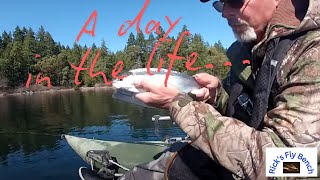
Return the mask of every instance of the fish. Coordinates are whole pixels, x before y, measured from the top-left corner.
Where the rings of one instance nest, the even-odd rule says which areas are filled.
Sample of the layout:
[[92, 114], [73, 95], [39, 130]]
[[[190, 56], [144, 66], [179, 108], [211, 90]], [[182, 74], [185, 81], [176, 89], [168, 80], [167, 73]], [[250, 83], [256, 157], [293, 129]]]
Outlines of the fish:
[[[159, 72], [157, 68], [150, 68], [150, 72], [154, 75], [149, 75], [146, 68], [140, 68], [134, 69], [129, 71], [123, 79], [117, 79], [113, 80], [112, 85], [116, 88], [116, 92], [112, 96], [112, 98], [118, 100], [137, 105], [150, 108], [155, 108], [150, 106], [149, 106], [144, 103], [140, 100], [134, 96], [139, 93], [146, 92], [142, 89], [134, 87], [134, 82], [138, 81], [142, 79], [146, 79], [160, 84], [161, 83], [164, 85], [165, 80], [168, 69], [161, 68]], [[182, 73], [171, 69], [168, 79], [167, 83], [174, 86], [179, 89], [180, 92], [184, 93], [188, 93], [192, 91], [195, 91], [201, 88], [199, 84], [195, 80], [193, 77], [185, 73]]]

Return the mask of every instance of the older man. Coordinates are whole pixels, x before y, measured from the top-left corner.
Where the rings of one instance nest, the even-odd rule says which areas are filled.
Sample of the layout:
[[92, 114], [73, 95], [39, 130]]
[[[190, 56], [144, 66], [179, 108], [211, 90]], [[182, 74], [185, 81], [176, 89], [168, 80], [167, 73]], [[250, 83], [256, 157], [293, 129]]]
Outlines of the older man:
[[[166, 87], [146, 81], [142, 81], [136, 85], [148, 90], [150, 92], [138, 94], [136, 97], [148, 104], [159, 107], [170, 109], [171, 117], [193, 140], [192, 146], [200, 149], [215, 161], [227, 169], [236, 177], [252, 179], [266, 179], [266, 159], [265, 155], [267, 147], [317, 147], [318, 159], [320, 155], [320, 31], [320, 0], [222, 0], [212, 5], [226, 18], [238, 41], [231, 46], [228, 51], [228, 56], [233, 65], [227, 78], [222, 82], [217, 78], [208, 74], [198, 74], [194, 77], [204, 88], [192, 98], [186, 94], [182, 94], [174, 87]], [[241, 63], [245, 59], [251, 60], [251, 67], [246, 66]], [[282, 39], [289, 39], [291, 43], [282, 43]], [[277, 61], [273, 60], [275, 51], [277, 51]], [[284, 52], [279, 52], [279, 48], [288, 49]], [[205, 3], [210, 0], [200, 0]], [[198, 101], [208, 99], [211, 101]]]

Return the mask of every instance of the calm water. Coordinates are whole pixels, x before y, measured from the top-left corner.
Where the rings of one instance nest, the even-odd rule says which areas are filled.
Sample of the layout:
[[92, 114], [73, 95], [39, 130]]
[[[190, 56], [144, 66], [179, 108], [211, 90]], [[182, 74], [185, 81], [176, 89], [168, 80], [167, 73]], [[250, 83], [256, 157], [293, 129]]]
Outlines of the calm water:
[[78, 167], [87, 165], [71, 148], [64, 140], [60, 138], [60, 134], [69, 134], [84, 137], [106, 140], [126, 141], [137, 140], [162, 140], [164, 136], [186, 136], [176, 125], [171, 122], [162, 122], [157, 126], [151, 121], [151, 117], [156, 114], [164, 115], [168, 115], [168, 111], [162, 110], [138, 107], [134, 105], [111, 99], [112, 90], [91, 90], [87, 92], [58, 92], [42, 94], [14, 96], [9, 96], [0, 98], [0, 179], [34, 179], [79, 179], [78, 174]]

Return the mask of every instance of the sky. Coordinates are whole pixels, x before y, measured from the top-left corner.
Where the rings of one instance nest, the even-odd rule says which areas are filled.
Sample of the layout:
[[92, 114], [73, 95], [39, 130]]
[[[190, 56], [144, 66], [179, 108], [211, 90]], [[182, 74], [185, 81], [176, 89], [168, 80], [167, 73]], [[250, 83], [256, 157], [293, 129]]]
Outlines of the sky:
[[[7, 31], [13, 32], [16, 26], [32, 28], [36, 33], [41, 25], [50, 33], [55, 41], [65, 45], [72, 46], [85, 23], [93, 12], [97, 10], [97, 15], [94, 38], [88, 34], [83, 34], [78, 43], [89, 47], [94, 43], [99, 46], [104, 39], [108, 47], [113, 53], [124, 48], [130, 32], [133, 32], [136, 36], [136, 26], [131, 27], [124, 36], [118, 36], [118, 31], [122, 24], [129, 20], [134, 20], [148, 0], [44, 0], [31, 0], [27, 1], [23, 0], [12, 0], [1, 2], [0, 13], [1, 22], [0, 25], [0, 32]], [[172, 22], [181, 17], [180, 21], [174, 28], [169, 35], [177, 37], [177, 35], [181, 30], [183, 25], [186, 25], [191, 34], [200, 33], [204, 40], [210, 44], [220, 41], [225, 48], [229, 47], [235, 40], [233, 33], [226, 20], [216, 11], [212, 7], [212, 2], [202, 3], [198, 0], [150, 0], [150, 1], [142, 17], [140, 27], [144, 33], [147, 23], [152, 20], [159, 21], [165, 32], [170, 27], [165, 17], [168, 16]], [[87, 27], [91, 30], [93, 22]]]

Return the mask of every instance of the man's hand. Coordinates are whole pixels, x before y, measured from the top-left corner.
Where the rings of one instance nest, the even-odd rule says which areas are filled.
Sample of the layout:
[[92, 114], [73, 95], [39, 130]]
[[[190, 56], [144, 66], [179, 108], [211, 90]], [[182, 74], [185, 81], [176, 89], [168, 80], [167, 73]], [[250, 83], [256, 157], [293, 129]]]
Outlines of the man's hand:
[[198, 73], [200, 74], [195, 74], [193, 77], [202, 88], [198, 90], [194, 90], [190, 92], [196, 96], [196, 100], [201, 101], [206, 101], [206, 102], [211, 104], [215, 104], [216, 96], [217, 93], [220, 87], [220, 82], [219, 78], [211, 75], [207, 73]]
[[166, 88], [164, 84], [165, 83], [158, 84], [160, 83], [155, 83], [151, 81], [145, 80], [141, 80], [134, 83], [137, 88], [140, 88], [145, 90], [147, 92], [140, 93], [135, 96], [137, 98], [143, 102], [147, 105], [160, 108], [167, 109], [170, 107], [170, 103], [171, 103], [175, 96], [177, 96], [180, 91], [175, 87], [171, 85], [168, 84]]

